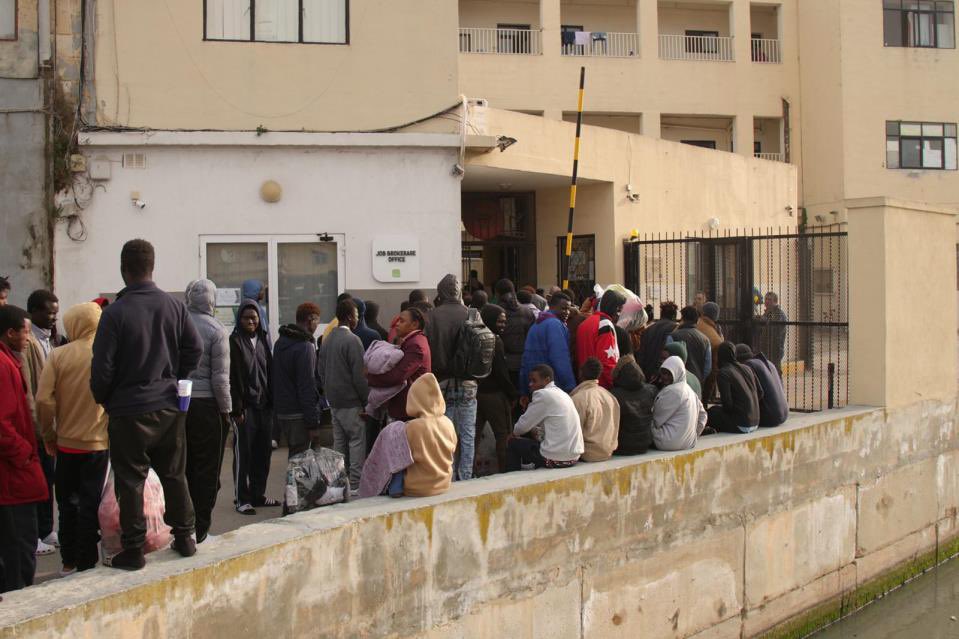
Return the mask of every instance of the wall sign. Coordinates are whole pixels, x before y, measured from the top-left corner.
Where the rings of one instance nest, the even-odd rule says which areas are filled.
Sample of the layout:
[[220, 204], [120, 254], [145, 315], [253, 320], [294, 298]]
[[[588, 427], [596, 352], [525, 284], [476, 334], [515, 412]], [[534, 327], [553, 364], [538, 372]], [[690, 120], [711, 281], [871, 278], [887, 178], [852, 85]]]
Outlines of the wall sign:
[[372, 272], [374, 279], [380, 282], [408, 282], [419, 281], [420, 275], [419, 239], [414, 235], [387, 235], [374, 237], [372, 244]]

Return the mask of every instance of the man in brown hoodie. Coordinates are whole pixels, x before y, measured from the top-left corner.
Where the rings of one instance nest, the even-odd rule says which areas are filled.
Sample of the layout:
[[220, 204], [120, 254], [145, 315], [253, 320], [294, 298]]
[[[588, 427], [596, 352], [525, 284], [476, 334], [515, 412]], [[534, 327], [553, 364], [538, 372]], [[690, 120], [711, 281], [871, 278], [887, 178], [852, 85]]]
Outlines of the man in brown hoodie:
[[595, 462], [609, 460], [618, 444], [620, 417], [620, 408], [618, 400], [608, 391], [599, 385], [598, 381], [603, 371], [602, 365], [598, 359], [591, 357], [584, 362], [580, 370], [581, 382], [570, 394], [579, 415], [582, 431], [585, 451], [581, 457], [582, 461]]
[[98, 511], [102, 489], [108, 466], [108, 450], [107, 417], [102, 407], [94, 401], [89, 383], [91, 371], [93, 341], [101, 315], [101, 306], [91, 302], [77, 305], [69, 309], [64, 317], [64, 326], [72, 342], [51, 351], [40, 376], [36, 398], [36, 407], [44, 446], [48, 455], [56, 458], [56, 495], [59, 512], [59, 539], [64, 575], [93, 568], [98, 562]]
[[718, 363], [718, 347], [724, 340], [722, 329], [717, 322], [719, 316], [720, 308], [716, 302], [705, 302], [703, 306], [696, 328], [708, 338], [712, 351], [712, 368], [709, 374], [703, 382], [703, 393], [702, 398], [704, 402], [709, 401], [714, 394], [719, 368]]
[[452, 422], [445, 415], [446, 408], [443, 394], [433, 373], [425, 373], [413, 383], [408, 393], [406, 413], [414, 418], [407, 422], [406, 433], [411, 453], [414, 461], [406, 470], [403, 493], [407, 496], [432, 496], [447, 492], [451, 482], [453, 457], [457, 442], [456, 432]]

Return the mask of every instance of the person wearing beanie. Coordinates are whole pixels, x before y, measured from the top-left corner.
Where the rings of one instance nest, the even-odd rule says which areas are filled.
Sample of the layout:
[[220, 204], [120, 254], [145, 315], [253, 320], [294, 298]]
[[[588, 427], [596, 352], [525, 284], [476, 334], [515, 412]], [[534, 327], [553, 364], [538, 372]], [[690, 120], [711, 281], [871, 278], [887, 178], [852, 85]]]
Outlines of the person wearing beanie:
[[[695, 327], [710, 341], [713, 363], [718, 362], [718, 347], [724, 340], [722, 328], [718, 323], [720, 308], [718, 304], [710, 301], [703, 304], [702, 312]], [[718, 373], [718, 366], [714, 365], [709, 374], [703, 382], [703, 401], [710, 401], [714, 395]]]
[[506, 447], [512, 428], [512, 408], [518, 398], [518, 392], [510, 376], [506, 363], [504, 346], [501, 336], [506, 327], [507, 320], [505, 310], [498, 305], [486, 303], [480, 312], [484, 323], [496, 337], [491, 371], [489, 376], [479, 381], [477, 399], [477, 413], [476, 424], [481, 426], [489, 421], [495, 440], [495, 446], [499, 473], [506, 472]]

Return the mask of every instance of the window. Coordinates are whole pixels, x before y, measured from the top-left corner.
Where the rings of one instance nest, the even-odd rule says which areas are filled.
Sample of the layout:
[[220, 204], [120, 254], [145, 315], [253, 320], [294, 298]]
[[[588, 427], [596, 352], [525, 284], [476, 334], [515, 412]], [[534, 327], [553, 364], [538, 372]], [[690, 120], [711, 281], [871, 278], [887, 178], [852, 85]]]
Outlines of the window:
[[955, 22], [953, 1], [911, 0], [883, 0], [884, 14], [884, 44], [888, 47], [955, 48]]
[[0, 40], [17, 40], [17, 0], [0, 0]]
[[531, 25], [527, 24], [497, 24], [498, 36], [498, 53], [529, 54], [533, 52]]
[[687, 53], [717, 53], [717, 43], [715, 39], [719, 37], [719, 31], [685, 30], [685, 45]]
[[886, 167], [890, 169], [910, 169], [957, 170], [957, 126], [953, 123], [929, 123], [889, 121], [886, 124]]
[[346, 44], [349, 40], [349, 0], [205, 0], [204, 39], [209, 40]]

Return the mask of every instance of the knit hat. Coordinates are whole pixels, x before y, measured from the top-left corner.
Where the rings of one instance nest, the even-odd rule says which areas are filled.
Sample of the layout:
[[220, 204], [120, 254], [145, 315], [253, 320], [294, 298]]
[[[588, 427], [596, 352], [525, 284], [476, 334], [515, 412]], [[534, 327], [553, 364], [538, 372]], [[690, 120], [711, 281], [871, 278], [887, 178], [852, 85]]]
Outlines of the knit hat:
[[714, 302], [706, 302], [702, 308], [702, 314], [710, 319], [714, 321], [718, 320], [720, 309], [719, 305]]
[[741, 343], [736, 345], [735, 350], [736, 357], [737, 361], [742, 362], [747, 361], [753, 357], [753, 353], [751, 348], [747, 344]]

